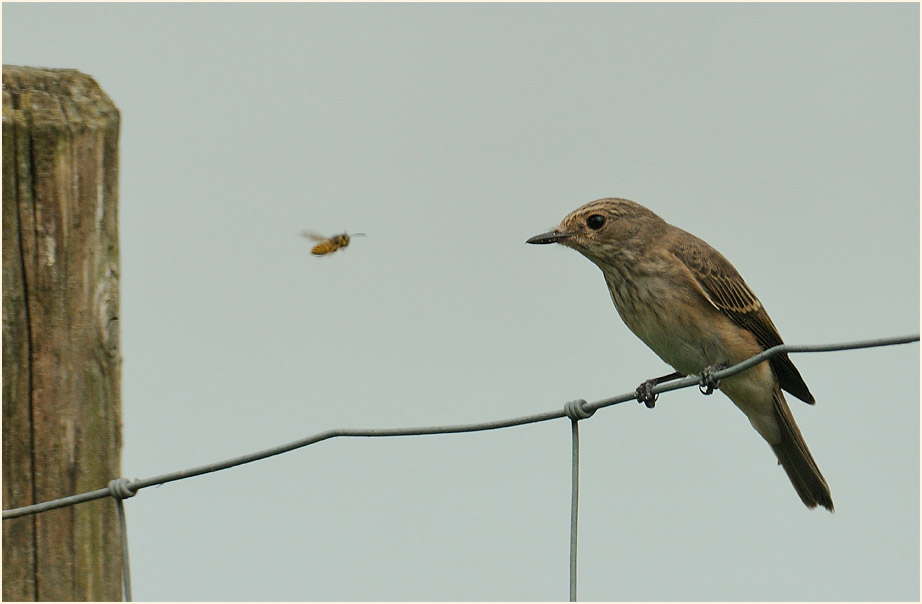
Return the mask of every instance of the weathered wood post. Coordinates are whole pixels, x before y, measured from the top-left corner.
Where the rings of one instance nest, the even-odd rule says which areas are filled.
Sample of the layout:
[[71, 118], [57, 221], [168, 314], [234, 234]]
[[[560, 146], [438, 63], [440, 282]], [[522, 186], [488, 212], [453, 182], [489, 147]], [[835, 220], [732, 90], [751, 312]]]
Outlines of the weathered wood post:
[[[3, 164], [2, 194], [3, 364], [2, 384], [3, 510], [105, 487], [109, 480], [120, 475], [121, 436], [119, 314], [119, 258], [117, 220], [119, 112], [92, 78], [75, 70], [4, 66], [2, 74]], [[121, 557], [116, 510], [111, 498], [3, 522], [3, 600], [121, 600]]]

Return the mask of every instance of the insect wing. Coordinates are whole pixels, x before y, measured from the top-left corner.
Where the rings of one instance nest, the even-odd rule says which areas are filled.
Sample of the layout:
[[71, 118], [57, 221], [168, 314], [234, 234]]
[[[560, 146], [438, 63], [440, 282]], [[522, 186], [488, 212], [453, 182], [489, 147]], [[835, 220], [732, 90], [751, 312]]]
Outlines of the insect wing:
[[304, 230], [301, 235], [306, 238], [310, 239], [313, 241], [320, 242], [327, 241], [329, 238], [312, 231]]

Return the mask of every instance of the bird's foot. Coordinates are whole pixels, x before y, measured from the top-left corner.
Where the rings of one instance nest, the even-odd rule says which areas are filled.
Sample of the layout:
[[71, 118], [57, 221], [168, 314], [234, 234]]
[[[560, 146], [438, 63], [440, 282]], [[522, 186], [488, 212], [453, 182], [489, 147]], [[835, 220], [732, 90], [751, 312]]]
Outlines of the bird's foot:
[[714, 378], [714, 374], [722, 370], [727, 368], [727, 365], [719, 363], [704, 368], [699, 375], [699, 389], [702, 394], [709, 395], [719, 388], [720, 382]]
[[684, 377], [680, 372], [675, 372], [670, 374], [656, 378], [648, 379], [635, 389], [635, 397], [638, 402], [645, 404], [647, 408], [654, 408], [658, 395], [652, 392], [653, 387], [659, 384]]
[[645, 381], [635, 389], [635, 397], [638, 402], [645, 404], [646, 407], [650, 409], [654, 408], [659, 395], [652, 392], [652, 388], [658, 383], [656, 379], [650, 379]]

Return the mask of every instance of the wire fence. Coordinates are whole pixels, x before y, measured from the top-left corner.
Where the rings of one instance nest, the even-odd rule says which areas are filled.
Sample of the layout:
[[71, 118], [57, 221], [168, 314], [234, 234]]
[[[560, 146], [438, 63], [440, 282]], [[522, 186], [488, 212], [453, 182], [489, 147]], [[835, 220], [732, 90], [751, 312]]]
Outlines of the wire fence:
[[112, 479], [107, 487], [41, 503], [2, 511], [2, 519], [6, 520], [44, 512], [112, 496], [117, 505], [122, 547], [123, 575], [123, 594], [126, 601], [132, 601], [128, 555], [127, 528], [123, 500], [136, 495], [139, 490], [223, 470], [272, 457], [337, 437], [377, 437], [416, 436], [484, 431], [513, 427], [569, 417], [571, 421], [572, 456], [569, 573], [570, 601], [576, 601], [578, 502], [579, 472], [579, 440], [578, 421], [592, 417], [596, 410], [629, 401], [647, 402], [650, 407], [658, 394], [699, 385], [703, 394], [710, 394], [720, 380], [744, 371], [778, 354], [828, 352], [891, 346], [919, 341], [920, 335], [905, 336], [825, 345], [781, 345], [770, 348], [740, 363], [715, 371], [707, 371], [697, 375], [677, 378], [678, 374], [667, 376], [667, 381], [655, 384], [642, 396], [640, 388], [632, 392], [589, 403], [582, 399], [570, 401], [562, 409], [508, 419], [468, 424], [406, 428], [335, 429], [322, 432], [279, 446], [213, 463], [143, 479], [130, 480], [125, 478]]

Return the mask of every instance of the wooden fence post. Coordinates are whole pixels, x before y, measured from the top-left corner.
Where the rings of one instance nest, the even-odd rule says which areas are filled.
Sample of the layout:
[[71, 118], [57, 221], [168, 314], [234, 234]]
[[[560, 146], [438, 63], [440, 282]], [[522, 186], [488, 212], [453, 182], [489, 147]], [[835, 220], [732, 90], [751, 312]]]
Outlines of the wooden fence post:
[[[3, 179], [2, 184], [3, 369], [2, 380], [3, 509], [24, 506], [103, 487], [120, 473], [121, 435], [119, 313], [119, 257], [117, 224], [119, 112], [92, 78], [75, 70], [2, 66]], [[3, 522], [3, 600], [121, 600], [121, 556], [115, 503], [109, 498]]]

